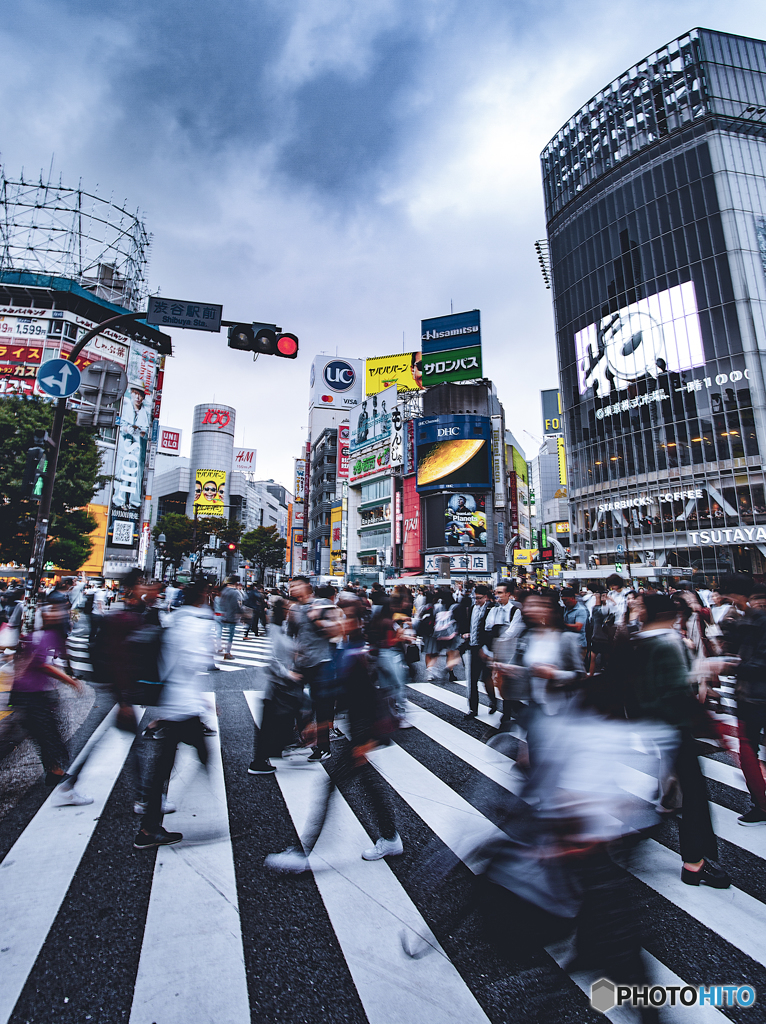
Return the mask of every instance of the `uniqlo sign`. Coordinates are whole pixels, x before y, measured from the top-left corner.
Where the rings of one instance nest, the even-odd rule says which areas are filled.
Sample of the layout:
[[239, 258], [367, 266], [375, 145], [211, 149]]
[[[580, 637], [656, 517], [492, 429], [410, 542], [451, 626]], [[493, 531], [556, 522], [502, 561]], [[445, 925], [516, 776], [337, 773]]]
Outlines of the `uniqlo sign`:
[[158, 453], [173, 455], [180, 455], [182, 435], [181, 429], [167, 428], [160, 426], [159, 432]]

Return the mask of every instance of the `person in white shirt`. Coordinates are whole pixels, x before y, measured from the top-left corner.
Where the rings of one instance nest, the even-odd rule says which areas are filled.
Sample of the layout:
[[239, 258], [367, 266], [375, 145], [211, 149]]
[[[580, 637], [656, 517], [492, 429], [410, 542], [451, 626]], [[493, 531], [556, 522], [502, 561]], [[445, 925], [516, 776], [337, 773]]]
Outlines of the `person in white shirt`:
[[615, 573], [606, 578], [606, 583], [608, 590], [605, 602], [610, 611], [615, 615], [614, 621], [616, 626], [621, 626], [625, 624], [628, 607], [627, 603], [628, 597], [628, 590], [622, 577]]

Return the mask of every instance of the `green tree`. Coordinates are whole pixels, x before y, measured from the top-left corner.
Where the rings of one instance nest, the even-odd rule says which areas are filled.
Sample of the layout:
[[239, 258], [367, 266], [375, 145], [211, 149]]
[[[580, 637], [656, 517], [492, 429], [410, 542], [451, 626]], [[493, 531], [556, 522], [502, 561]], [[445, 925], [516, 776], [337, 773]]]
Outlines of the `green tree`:
[[[95, 440], [97, 432], [94, 428], [77, 426], [74, 412], [66, 411], [52, 504], [46, 561], [62, 560], [61, 567], [74, 572], [88, 557], [93, 546], [88, 536], [96, 527], [96, 521], [82, 508], [92, 500], [94, 492], [109, 479], [101, 473], [101, 454]], [[30, 399], [11, 396], [0, 399], [0, 560], [26, 563], [29, 559], [38, 503], [21, 497], [21, 486], [28, 449], [32, 446], [34, 430], [51, 430], [55, 405], [37, 398]]]
[[240, 550], [244, 558], [259, 570], [260, 579], [263, 579], [265, 568], [281, 568], [284, 564], [286, 541], [280, 536], [276, 527], [272, 526], [269, 527], [259, 527], [243, 535], [240, 544]]
[[165, 563], [169, 562], [178, 569], [184, 556], [194, 551], [193, 530], [194, 525], [192, 520], [184, 515], [176, 513], [168, 513], [157, 522], [153, 532], [155, 543], [162, 533], [165, 537], [165, 544], [162, 557]]

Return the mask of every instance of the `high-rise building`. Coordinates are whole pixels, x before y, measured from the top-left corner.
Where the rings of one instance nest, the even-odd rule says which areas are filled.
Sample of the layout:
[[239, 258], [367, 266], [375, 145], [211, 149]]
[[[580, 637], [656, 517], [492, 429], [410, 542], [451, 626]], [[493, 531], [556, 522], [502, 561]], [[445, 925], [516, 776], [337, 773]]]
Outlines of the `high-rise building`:
[[766, 508], [762, 454], [766, 449], [763, 354], [766, 344], [766, 42], [696, 28], [633, 66], [579, 109], [544, 148], [542, 162], [564, 428], [568, 456], [572, 551], [581, 563], [639, 561], [649, 564], [687, 566], [713, 574], [732, 568], [762, 575], [766, 566]]

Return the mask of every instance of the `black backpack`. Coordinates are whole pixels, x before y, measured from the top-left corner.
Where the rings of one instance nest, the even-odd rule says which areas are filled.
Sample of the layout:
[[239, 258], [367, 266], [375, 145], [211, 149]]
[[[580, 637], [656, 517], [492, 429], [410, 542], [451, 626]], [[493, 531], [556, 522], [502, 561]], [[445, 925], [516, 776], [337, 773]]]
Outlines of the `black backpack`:
[[158, 616], [150, 613], [150, 617], [126, 637], [125, 650], [131, 687], [131, 699], [133, 703], [146, 706], [155, 706], [159, 703], [163, 686], [160, 669], [160, 659], [162, 650], [164, 627], [160, 624]]

